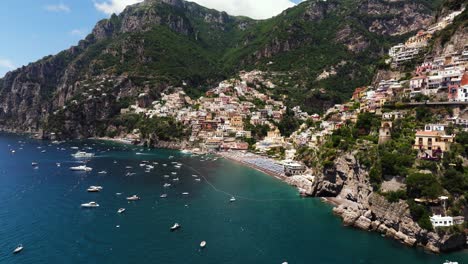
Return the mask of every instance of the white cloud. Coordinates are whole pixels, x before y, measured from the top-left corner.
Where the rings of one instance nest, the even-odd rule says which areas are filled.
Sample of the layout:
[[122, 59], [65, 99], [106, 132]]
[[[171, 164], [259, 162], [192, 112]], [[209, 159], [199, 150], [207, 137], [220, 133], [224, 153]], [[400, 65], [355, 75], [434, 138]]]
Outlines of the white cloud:
[[119, 13], [124, 10], [127, 5], [137, 4], [135, 3], [143, 2], [143, 0], [107, 0], [103, 2], [95, 2], [94, 4], [96, 8], [100, 11], [109, 15], [115, 13]]
[[12, 70], [16, 68], [14, 64], [11, 60], [5, 59], [1, 59], [0, 57], [0, 68], [6, 69], [8, 70]]
[[55, 5], [48, 5], [44, 7], [45, 9], [46, 10], [50, 12], [63, 12], [67, 13], [71, 11], [70, 7], [62, 3]]
[[73, 36], [81, 37], [85, 37], [87, 34], [87, 30], [81, 29], [74, 29], [70, 31], [69, 34]]
[[[246, 16], [257, 19], [265, 19], [276, 15], [280, 13], [284, 10], [295, 5], [291, 0], [190, 0], [192, 1], [209, 8], [211, 8], [226, 12], [232, 15], [239, 15]], [[98, 10], [107, 14], [120, 13], [128, 5], [143, 2], [143, 0], [108, 0], [101, 2], [95, 2], [95, 6]]]

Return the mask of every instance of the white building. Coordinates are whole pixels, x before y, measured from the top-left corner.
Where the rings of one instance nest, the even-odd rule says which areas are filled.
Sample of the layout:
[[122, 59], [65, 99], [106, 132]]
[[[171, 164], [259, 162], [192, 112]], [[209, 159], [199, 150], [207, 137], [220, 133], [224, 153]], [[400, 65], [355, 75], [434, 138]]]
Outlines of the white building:
[[449, 216], [444, 216], [444, 217], [440, 215], [434, 215], [430, 218], [431, 224], [432, 222], [433, 227], [446, 227], [453, 226], [454, 222], [453, 217]]

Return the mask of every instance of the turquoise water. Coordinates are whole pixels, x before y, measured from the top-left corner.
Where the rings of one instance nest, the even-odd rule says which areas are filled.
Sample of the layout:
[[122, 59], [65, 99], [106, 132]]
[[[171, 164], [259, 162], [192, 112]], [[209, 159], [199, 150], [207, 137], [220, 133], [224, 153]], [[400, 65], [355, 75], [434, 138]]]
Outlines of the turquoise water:
[[[437, 256], [403, 246], [396, 242], [383, 238], [379, 235], [342, 227], [340, 220], [332, 215], [331, 207], [316, 199], [300, 199], [295, 189], [273, 178], [256, 171], [222, 159], [215, 161], [199, 157], [192, 157], [172, 151], [162, 150], [146, 150], [114, 144], [90, 141], [75, 142], [56, 145], [12, 135], [0, 135], [0, 263], [209, 263], [321, 263], [441, 263], [446, 259], [468, 263], [468, 253], [464, 252], [448, 255]], [[76, 146], [98, 154], [87, 164], [94, 169], [91, 173], [73, 172], [68, 168], [78, 164], [70, 155], [75, 152], [71, 146]], [[152, 172], [148, 173], [138, 165], [144, 160], [159, 163]], [[94, 209], [81, 209], [79, 204], [95, 200], [101, 207]], [[86, 188], [91, 185], [101, 185], [105, 189], [100, 193], [87, 193]], [[11, 253], [19, 242], [26, 247], [18, 256]], [[124, 198], [134, 194], [140, 195], [141, 201], [129, 203]], [[183, 228], [173, 233], [168, 229], [177, 221]], [[170, 164], [175, 161], [183, 163], [182, 169], [176, 169]], [[193, 173], [205, 177], [202, 182], [196, 182]], [[207, 247], [201, 251], [199, 245], [202, 240], [207, 240]], [[236, 203], [228, 203], [231, 193], [237, 197]], [[115, 212], [122, 206], [128, 210], [120, 215]], [[39, 162], [39, 169], [33, 169], [30, 162]], [[168, 193], [168, 199], [159, 198], [162, 193]], [[167, 181], [173, 185], [169, 188], [162, 187]], [[180, 177], [179, 183], [171, 181], [175, 177]], [[106, 170], [109, 174], [97, 174], [102, 170]], [[125, 176], [129, 172], [136, 173], [131, 176]], [[172, 179], [163, 178], [168, 173]], [[173, 176], [170, 172], [177, 172], [177, 176]], [[13, 155], [9, 150], [17, 150]], [[58, 161], [62, 167], [55, 166]]]

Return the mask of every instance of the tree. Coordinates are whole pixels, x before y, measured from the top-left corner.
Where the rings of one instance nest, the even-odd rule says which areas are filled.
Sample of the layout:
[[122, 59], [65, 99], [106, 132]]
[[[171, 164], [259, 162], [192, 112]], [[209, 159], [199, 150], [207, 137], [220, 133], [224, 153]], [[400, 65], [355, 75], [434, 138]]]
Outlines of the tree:
[[442, 187], [435, 176], [431, 174], [415, 173], [408, 176], [406, 180], [408, 196], [412, 198], [426, 197], [427, 198], [434, 199], [441, 195], [443, 191]]

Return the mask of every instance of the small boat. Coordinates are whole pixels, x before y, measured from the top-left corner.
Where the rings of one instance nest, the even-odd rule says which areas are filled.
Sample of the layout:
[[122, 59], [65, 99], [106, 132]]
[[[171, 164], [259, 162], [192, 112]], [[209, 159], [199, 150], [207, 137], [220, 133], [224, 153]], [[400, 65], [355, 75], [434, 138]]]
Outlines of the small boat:
[[172, 159], [174, 158], [174, 156], [170, 156], [167, 158]]
[[42, 150], [41, 153], [46, 153], [46, 150]]
[[174, 231], [180, 228], [181, 226], [177, 223], [176, 223], [169, 229], [172, 231]]
[[81, 151], [79, 151], [74, 154], [71, 155], [75, 158], [90, 158], [94, 157], [95, 154], [93, 153], [89, 153]]
[[34, 167], [38, 166], [38, 163], [36, 162], [32, 162], [31, 166], [32, 165]]
[[15, 150], [11, 150], [12, 155], [13, 154], [17, 152]]
[[168, 195], [167, 194], [163, 194], [159, 197], [162, 198], [167, 198]]
[[454, 262], [446, 260], [443, 264], [458, 264], [458, 262]]
[[58, 167], [61, 167], [61, 163], [56, 163], [57, 168]]
[[121, 213], [125, 212], [126, 209], [125, 208], [122, 208], [118, 209], [117, 213], [121, 214]]
[[136, 196], [138, 195], [134, 195], [130, 197], [125, 198], [129, 201], [136, 201], [140, 200], [140, 197]]
[[200, 178], [196, 178], [195, 181], [200, 182], [202, 180]]
[[76, 147], [71, 147], [72, 150], [78, 150], [80, 148]]
[[205, 242], [207, 241], [202, 241], [200, 244], [201, 249], [202, 248], [205, 248], [207, 243]]
[[179, 181], [179, 178], [174, 178], [173, 181]]
[[83, 171], [87, 172], [92, 171], [92, 168], [90, 167], [88, 167], [84, 165], [79, 165], [81, 166], [71, 167], [70, 166], [70, 170], [75, 171]]
[[81, 207], [86, 208], [94, 208], [99, 207], [99, 203], [98, 205], [96, 202], [91, 202], [87, 203], [81, 204]]
[[116, 193], [117, 197], [118, 196], [122, 195], [122, 193]]
[[107, 171], [101, 171], [99, 172], [97, 173], [99, 174], [107, 174]]
[[231, 197], [230, 202], [235, 202], [236, 201], [235, 197]]
[[187, 192], [183, 192], [182, 195], [189, 195], [189, 193]]
[[164, 178], [169, 178], [171, 176], [167, 175], [164, 175]]
[[20, 253], [24, 248], [22, 244], [20, 244], [14, 249], [13, 254], [15, 254]]
[[128, 169], [132, 169], [134, 167], [130, 166], [127, 166], [124, 168]]
[[166, 188], [167, 188], [171, 186], [171, 184], [167, 183], [166, 183], [162, 186]]
[[89, 192], [100, 192], [103, 188], [104, 187], [98, 186], [91, 186], [86, 190]]
[[195, 175], [193, 175], [191, 176], [197, 178], [199, 176]]
[[168, 166], [166, 165], [168, 164], [163, 164], [164, 167]]
[[171, 172], [172, 175], [177, 175], [177, 172]]

